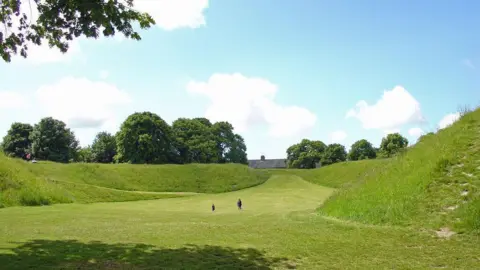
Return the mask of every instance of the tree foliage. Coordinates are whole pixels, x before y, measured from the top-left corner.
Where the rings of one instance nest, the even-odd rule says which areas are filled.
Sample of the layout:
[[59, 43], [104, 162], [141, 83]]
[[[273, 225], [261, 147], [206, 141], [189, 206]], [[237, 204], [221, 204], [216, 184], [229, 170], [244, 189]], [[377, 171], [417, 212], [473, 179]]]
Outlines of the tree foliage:
[[233, 140], [229, 143], [229, 147], [228, 151], [224, 153], [223, 160], [226, 163], [235, 163], [248, 164], [248, 161], [246, 152], [247, 148], [244, 140], [243, 137], [238, 134], [234, 134]]
[[230, 123], [223, 121], [217, 122], [212, 126], [212, 131], [214, 135], [216, 140], [216, 144], [218, 159], [220, 163], [240, 163], [247, 164], [246, 147], [243, 137], [239, 135], [234, 133], [234, 128]]
[[92, 161], [100, 163], [112, 163], [117, 152], [116, 149], [116, 137], [107, 132], [99, 132], [96, 136], [91, 147]]
[[75, 157], [75, 162], [83, 162], [88, 163], [95, 162], [93, 151], [91, 146], [86, 146], [88, 147], [83, 147], [78, 150]]
[[59, 120], [54, 119], [50, 116], [45, 118], [41, 119], [39, 123], [35, 125], [30, 137], [31, 143], [31, 149], [34, 156], [39, 159], [48, 160], [58, 162], [69, 162], [70, 159], [74, 159], [77, 151], [79, 144], [75, 137], [73, 132], [68, 128], [67, 128], [65, 123]]
[[243, 139], [240, 135], [233, 133], [233, 126], [227, 122], [219, 122], [212, 124], [207, 118], [196, 118], [190, 119], [184, 118], [180, 118], [173, 122], [172, 127], [175, 139], [175, 146], [181, 163], [242, 163], [247, 164], [246, 147]]
[[175, 146], [178, 151], [179, 158], [181, 163], [205, 163], [218, 162], [216, 142], [213, 132], [206, 122], [196, 119], [179, 118], [173, 122], [172, 127], [176, 145]]
[[18, 157], [20, 158], [24, 156], [27, 152], [29, 148], [31, 143], [29, 138], [33, 128], [30, 124], [15, 122], [11, 126], [7, 133], [2, 142], [1, 147], [6, 155], [14, 157]]
[[159, 116], [150, 112], [138, 112], [128, 116], [115, 136], [105, 131], [97, 134], [91, 146], [81, 148], [73, 133], [63, 122], [50, 117], [44, 118], [32, 128], [29, 124], [14, 123], [0, 145], [7, 154], [22, 157], [28, 149], [35, 156], [40, 159], [61, 162], [67, 162], [71, 160], [77, 162], [87, 162], [110, 163], [114, 161], [138, 164], [154, 164], [175, 163], [179, 164], [192, 163], [248, 163], [245, 142], [242, 136], [235, 134], [233, 126], [227, 122], [219, 122], [212, 124], [207, 118], [179, 118], [170, 126]]
[[[126, 37], [136, 40], [141, 40], [140, 34], [133, 29], [132, 24], [137, 22], [142, 30], [150, 27], [156, 23], [149, 14], [139, 12], [133, 9], [133, 0], [90, 0], [86, 1], [82, 0], [8, 0], [0, 2], [0, 24], [8, 31], [0, 32], [0, 55], [6, 62], [10, 62], [12, 54], [20, 53], [22, 57], [27, 57], [28, 44], [39, 45], [46, 41], [50, 47], [55, 47], [65, 53], [68, 49], [68, 42], [81, 36], [89, 38], [97, 38], [102, 34], [107, 37], [115, 35], [118, 31]], [[38, 12], [38, 19], [33, 17], [32, 8], [36, 8]], [[26, 12], [24, 7], [30, 7]], [[18, 20], [19, 24], [14, 23]]]
[[383, 138], [380, 145], [380, 156], [385, 157], [390, 157], [405, 149], [408, 145], [408, 139], [407, 139], [398, 133], [392, 133]]
[[374, 148], [370, 142], [364, 139], [360, 139], [362, 140], [357, 141], [351, 146], [351, 150], [348, 154], [348, 159], [351, 160], [355, 160], [372, 159], [376, 158], [376, 153]]
[[347, 153], [345, 148], [343, 145], [336, 143], [332, 144], [329, 144], [326, 148], [322, 158], [322, 165], [327, 165], [345, 161], [347, 157]]
[[138, 112], [129, 116], [122, 124], [120, 130], [116, 135], [117, 153], [116, 159], [120, 162], [126, 162], [136, 164], [142, 163], [153, 164], [159, 164], [168, 163], [172, 158], [173, 148], [172, 128], [159, 116], [150, 112]]
[[195, 120], [199, 121], [203, 124], [208, 127], [212, 127], [212, 125], [213, 125], [209, 119], [203, 117], [199, 117], [197, 118], [193, 118], [193, 120]]
[[303, 139], [300, 143], [292, 145], [287, 150], [288, 168], [304, 168], [306, 169], [315, 168], [317, 163], [321, 160], [325, 151], [326, 146], [323, 142], [319, 141], [314, 141], [306, 139]]

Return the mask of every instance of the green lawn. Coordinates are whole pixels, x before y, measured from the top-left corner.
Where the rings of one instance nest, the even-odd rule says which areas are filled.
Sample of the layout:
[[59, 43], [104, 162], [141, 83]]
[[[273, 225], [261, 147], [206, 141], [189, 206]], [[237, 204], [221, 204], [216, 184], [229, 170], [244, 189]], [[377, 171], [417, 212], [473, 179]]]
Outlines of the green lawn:
[[[476, 269], [480, 264], [480, 248], [478, 235], [456, 235], [447, 240], [435, 237], [433, 232], [396, 227], [362, 225], [323, 217], [316, 210], [335, 190], [313, 184], [291, 175], [277, 175], [261, 185], [234, 192], [219, 194], [203, 194], [192, 196], [151, 201], [81, 204], [63, 204], [35, 207], [12, 207], [0, 209], [0, 269], [233, 269], [416, 269], [439, 268]], [[235, 209], [238, 197], [244, 201], [244, 210]], [[212, 202], [216, 204], [217, 211], [212, 214], [210, 207]]]

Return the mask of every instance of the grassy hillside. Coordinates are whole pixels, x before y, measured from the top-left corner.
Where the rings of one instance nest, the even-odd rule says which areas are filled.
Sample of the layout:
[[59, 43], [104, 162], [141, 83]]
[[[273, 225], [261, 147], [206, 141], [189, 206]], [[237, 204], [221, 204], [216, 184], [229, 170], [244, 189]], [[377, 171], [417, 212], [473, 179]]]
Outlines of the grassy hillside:
[[28, 166], [34, 166], [37, 164], [29, 164], [20, 160], [10, 159], [0, 155], [0, 208], [5, 207], [21, 205], [31, 206], [40, 205], [46, 205], [58, 203], [70, 203], [75, 202], [82, 203], [105, 202], [128, 201], [168, 198], [188, 195], [190, 194], [141, 193], [125, 191], [72, 183], [66, 182], [51, 181], [44, 177], [36, 174], [27, 169]]
[[376, 224], [388, 224], [438, 227], [442, 226], [453, 227], [460, 231], [480, 231], [480, 109], [465, 115], [451, 127], [441, 130], [436, 134], [424, 138], [402, 156], [391, 160], [382, 173], [371, 175], [365, 179], [364, 184], [342, 190], [328, 200], [321, 209], [323, 213], [336, 217]]
[[306, 170], [300, 169], [278, 169], [266, 170], [271, 174], [294, 175], [298, 176], [307, 181], [323, 186], [335, 188], [347, 188], [353, 185], [362, 183], [365, 178], [371, 177], [385, 170], [385, 169], [389, 164], [391, 160], [389, 159], [377, 159], [375, 160], [364, 160], [339, 163], [327, 166], [317, 169]]
[[123, 190], [138, 191], [171, 192], [186, 192], [215, 193], [226, 192], [245, 188], [257, 185], [265, 182], [268, 178], [268, 173], [253, 170], [244, 165], [232, 164], [199, 164], [177, 165], [153, 165], [107, 164], [87, 164], [83, 163], [69, 164], [62, 164], [47, 162], [27, 166], [29, 171], [37, 175], [41, 175], [51, 180], [64, 181], [75, 183], [82, 183], [99, 186]]
[[126, 164], [116, 165], [92, 164], [62, 164], [47, 162], [42, 162], [35, 164], [25, 162], [21, 160], [7, 158], [0, 154], [0, 205], [4, 207], [18, 205], [39, 205], [77, 202], [84, 203], [139, 200], [165, 198], [188, 195], [190, 194], [174, 194], [139, 192], [127, 192], [131, 191], [170, 192], [201, 192], [214, 193], [230, 191], [258, 185], [266, 181], [269, 175], [265, 172], [253, 171], [242, 165], [203, 165], [195, 164], [182, 166], [178, 165], [130, 165]]

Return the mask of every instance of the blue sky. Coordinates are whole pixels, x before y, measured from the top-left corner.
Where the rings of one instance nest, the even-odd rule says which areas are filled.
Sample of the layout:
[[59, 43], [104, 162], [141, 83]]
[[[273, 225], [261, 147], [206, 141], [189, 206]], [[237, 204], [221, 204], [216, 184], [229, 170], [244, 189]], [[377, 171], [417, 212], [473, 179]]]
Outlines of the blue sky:
[[64, 121], [74, 130], [82, 145], [90, 144], [95, 134], [103, 129], [114, 133], [128, 115], [136, 111], [153, 111], [170, 123], [177, 118], [205, 116], [213, 121], [228, 120], [246, 140], [249, 158], [258, 158], [262, 153], [269, 158], [283, 158], [287, 147], [305, 138], [322, 140], [326, 143], [339, 142], [348, 147], [357, 140], [365, 138], [377, 146], [386, 133], [399, 131], [413, 144], [422, 132], [434, 131], [456, 120], [459, 105], [477, 106], [480, 101], [480, 37], [477, 30], [480, 21], [478, 1], [340, 1], [206, 0], [137, 0], [138, 9], [149, 11], [159, 24], [146, 31], [142, 31], [142, 41], [138, 42], [117, 38], [75, 41], [70, 51], [64, 55], [45, 46], [31, 49], [29, 59], [14, 58], [12, 63], [0, 63], [0, 134], [4, 135], [13, 121], [34, 123], [44, 116], [52, 116]]

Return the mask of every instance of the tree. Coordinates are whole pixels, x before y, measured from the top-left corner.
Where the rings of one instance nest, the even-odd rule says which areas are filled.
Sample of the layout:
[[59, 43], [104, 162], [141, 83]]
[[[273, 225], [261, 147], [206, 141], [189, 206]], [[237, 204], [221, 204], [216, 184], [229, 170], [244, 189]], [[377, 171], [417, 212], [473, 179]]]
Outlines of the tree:
[[215, 137], [208, 123], [198, 118], [196, 119], [179, 118], [172, 123], [172, 128], [175, 139], [175, 146], [178, 151], [181, 163], [206, 163], [217, 162], [218, 158]]
[[150, 164], [158, 164], [167, 163], [173, 160], [173, 155], [174, 151], [172, 141], [172, 128], [159, 116], [150, 112], [138, 112], [129, 116], [122, 124], [120, 130], [116, 135], [117, 153], [116, 160], [120, 162], [127, 162], [137, 164], [147, 163]]
[[220, 163], [226, 163], [226, 155], [230, 152], [232, 145], [235, 140], [235, 135], [233, 131], [233, 126], [228, 122], [223, 121], [217, 122], [212, 126], [212, 131], [215, 137], [216, 145], [217, 156]]
[[403, 150], [408, 146], [408, 139], [407, 139], [398, 133], [392, 133], [394, 134], [389, 134], [385, 137], [382, 140], [380, 146], [380, 155], [383, 157], [390, 157]]
[[180, 118], [173, 122], [172, 127], [175, 138], [175, 145], [178, 152], [181, 163], [189, 163], [193, 162], [198, 163], [240, 163], [247, 164], [246, 147], [243, 137], [233, 132], [233, 126], [227, 122], [219, 122], [212, 124], [207, 118], [196, 118], [190, 119], [184, 118]]
[[322, 159], [326, 146], [323, 142], [319, 141], [312, 141], [307, 139], [303, 139], [300, 143], [290, 146], [287, 150], [287, 155], [288, 167], [293, 168], [304, 168], [306, 169], [315, 168], [317, 163]]
[[66, 124], [59, 120], [54, 119], [51, 117], [47, 117], [40, 120], [40, 122], [34, 126], [30, 136], [32, 153], [36, 158], [58, 162], [67, 162], [75, 158], [79, 143], [76, 139], [74, 134], [70, 129], [66, 128]]
[[[138, 22], [141, 29], [149, 28], [156, 23], [149, 14], [136, 11], [132, 8], [134, 0], [119, 1], [115, 0], [33, 0], [15, 0], [13, 1], [0, 1], [0, 25], [8, 31], [0, 32], [0, 56], [7, 62], [11, 62], [11, 55], [20, 52], [20, 56], [27, 57], [28, 43], [39, 46], [43, 42], [48, 42], [49, 46], [58, 48], [62, 52], [66, 52], [68, 48], [68, 42], [83, 35], [88, 38], [98, 38], [102, 33], [104, 37], [113, 36], [118, 31], [126, 37], [136, 40], [141, 40], [140, 34], [132, 28], [132, 23]], [[32, 16], [32, 8], [38, 10], [38, 19]], [[14, 25], [16, 20], [20, 20], [18, 25]]]
[[230, 123], [225, 121], [221, 121], [214, 124], [213, 123], [212, 130], [215, 137], [218, 159], [219, 163], [238, 163], [247, 164], [248, 162], [246, 152], [246, 146], [244, 140], [242, 136], [234, 133], [234, 127]]
[[29, 124], [15, 122], [11, 126], [7, 133], [2, 142], [1, 147], [6, 155], [14, 157], [20, 157], [18, 158], [24, 157], [28, 150], [30, 146], [31, 142], [29, 137], [33, 129], [33, 127]]
[[83, 147], [78, 150], [75, 161], [77, 162], [81, 162], [90, 163], [95, 161], [94, 159], [94, 155], [92, 149], [92, 147], [88, 146], [87, 147]]
[[343, 145], [335, 143], [336, 144], [331, 144], [326, 147], [324, 154], [322, 158], [322, 165], [327, 165], [339, 162], [341, 162], [345, 161], [347, 157], [347, 153], [345, 148]]
[[200, 122], [206, 126], [210, 128], [211, 126], [212, 128], [212, 124], [210, 120], [209, 119], [202, 117], [198, 117], [200, 118], [193, 118], [193, 120], [196, 120]]
[[363, 139], [356, 142], [351, 146], [351, 150], [348, 154], [348, 159], [351, 160], [355, 160], [372, 159], [376, 158], [376, 153], [374, 148], [371, 143], [364, 139]]
[[224, 155], [223, 160], [227, 163], [235, 163], [248, 164], [248, 161], [246, 151], [247, 149], [243, 137], [237, 134], [234, 134], [234, 137], [232, 142], [230, 142], [229, 149]]
[[117, 152], [116, 149], [116, 140], [114, 136], [107, 132], [101, 132], [96, 135], [91, 148], [92, 156], [92, 161], [102, 163], [112, 163]]

